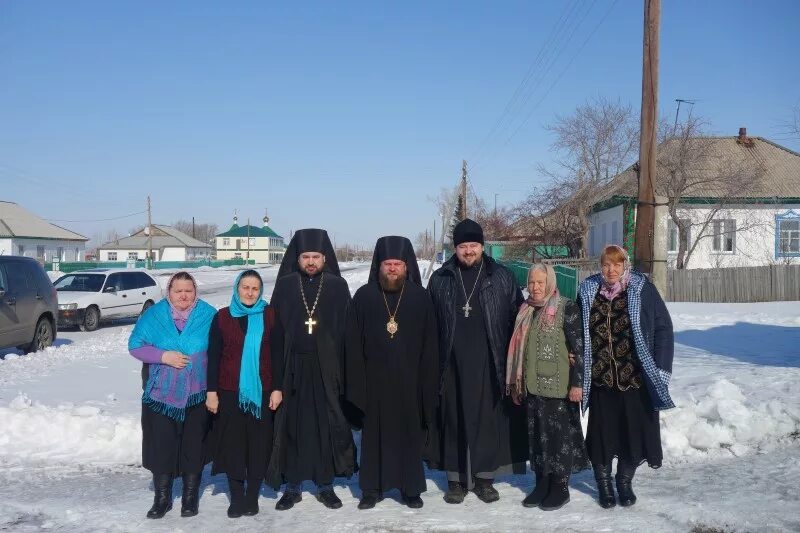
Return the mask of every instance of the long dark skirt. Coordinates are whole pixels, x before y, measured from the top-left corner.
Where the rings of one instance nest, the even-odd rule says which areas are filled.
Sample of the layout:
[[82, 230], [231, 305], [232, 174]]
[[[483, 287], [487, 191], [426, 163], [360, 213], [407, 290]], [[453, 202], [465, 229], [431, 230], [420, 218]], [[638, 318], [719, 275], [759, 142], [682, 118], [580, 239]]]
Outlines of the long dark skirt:
[[581, 427], [579, 405], [566, 399], [550, 398], [529, 394], [526, 398], [531, 469], [538, 474], [565, 477], [590, 467]]
[[600, 386], [592, 386], [590, 394], [588, 428], [586, 442], [592, 464], [610, 465], [614, 457], [638, 466], [646, 461], [651, 468], [661, 467], [663, 457], [660, 434], [659, 412], [654, 410], [646, 387], [631, 389], [625, 392]]
[[272, 448], [273, 428], [273, 412], [268, 409], [269, 393], [264, 393], [262, 400], [262, 408], [261, 419], [257, 419], [251, 414], [244, 413], [239, 407], [238, 392], [224, 391], [220, 390], [219, 395], [219, 410], [214, 419], [209, 448], [212, 461], [212, 474], [224, 473], [235, 479], [264, 479]]
[[146, 405], [142, 406], [141, 422], [143, 435], [142, 448], [142, 466], [155, 474], [171, 474], [175, 476], [185, 473], [200, 473], [206, 464], [206, 444], [209, 427], [209, 416], [205, 404], [202, 403], [187, 409], [184, 422], [180, 422], [154, 411]]
[[317, 354], [296, 354], [295, 359], [294, 389], [288, 398], [284, 398], [286, 413], [286, 457], [285, 478], [288, 483], [298, 484], [306, 480], [311, 480], [318, 485], [330, 484], [334, 481], [335, 471], [328, 413], [328, 407]]

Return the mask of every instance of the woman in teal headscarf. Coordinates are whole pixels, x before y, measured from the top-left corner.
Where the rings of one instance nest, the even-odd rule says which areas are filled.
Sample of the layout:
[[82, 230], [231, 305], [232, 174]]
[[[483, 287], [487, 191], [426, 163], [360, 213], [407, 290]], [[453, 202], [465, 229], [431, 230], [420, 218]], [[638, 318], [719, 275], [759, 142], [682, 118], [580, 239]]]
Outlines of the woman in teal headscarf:
[[258, 514], [258, 497], [271, 452], [273, 425], [273, 412], [283, 400], [280, 391], [273, 391], [273, 365], [271, 359], [269, 338], [274, 320], [274, 312], [262, 298], [264, 282], [255, 270], [246, 270], [237, 277], [230, 306], [220, 309], [212, 321], [209, 337], [208, 358], [208, 390], [206, 405], [209, 411], [215, 415], [211, 452], [213, 460], [212, 474], [226, 472], [230, 491], [230, 504], [227, 513], [230, 518]]

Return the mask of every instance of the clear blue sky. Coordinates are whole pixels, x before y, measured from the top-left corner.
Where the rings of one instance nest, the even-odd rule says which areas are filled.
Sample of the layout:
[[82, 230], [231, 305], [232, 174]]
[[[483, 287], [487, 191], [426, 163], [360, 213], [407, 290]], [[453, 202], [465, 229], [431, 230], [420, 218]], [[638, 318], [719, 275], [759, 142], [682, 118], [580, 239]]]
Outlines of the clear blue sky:
[[[60, 223], [90, 237], [113, 228], [123, 232], [145, 221], [141, 215], [120, 220], [96, 221], [144, 210], [146, 194], [152, 194], [155, 223], [191, 218], [228, 228], [235, 208], [241, 220], [259, 221], [266, 206], [278, 233], [311, 226], [325, 227], [337, 241], [371, 246], [380, 234], [415, 234], [432, 225], [437, 211], [429, 198], [457, 182], [463, 157], [473, 164], [472, 187], [489, 202], [515, 203], [538, 181], [537, 164], [551, 162], [550, 137], [542, 126], [593, 97], [604, 96], [631, 103], [638, 113], [641, 87], [642, 1], [602, 0], [469, 2], [389, 1], [338, 2], [96, 1], [3, 1], [0, 8], [0, 198], [19, 203], [48, 219], [81, 221]], [[734, 136], [740, 126], [800, 151], [800, 139], [787, 137], [782, 126], [800, 101], [800, 1], [683, 1], [663, 1], [659, 103], [663, 116], [674, 117], [674, 98], [696, 99], [695, 112], [709, 119], [715, 133]], [[532, 64], [536, 67], [517, 110], [487, 137]]]

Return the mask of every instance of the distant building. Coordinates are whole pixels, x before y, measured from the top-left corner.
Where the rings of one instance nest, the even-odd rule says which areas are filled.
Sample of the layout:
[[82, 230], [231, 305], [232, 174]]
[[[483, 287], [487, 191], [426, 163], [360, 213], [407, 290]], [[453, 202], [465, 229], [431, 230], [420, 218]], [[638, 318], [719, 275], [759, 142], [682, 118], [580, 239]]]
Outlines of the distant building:
[[100, 261], [112, 261], [143, 260], [147, 258], [148, 249], [153, 248], [153, 261], [187, 261], [211, 258], [212, 252], [212, 246], [193, 238], [170, 226], [152, 224], [152, 234], [148, 236], [145, 228], [127, 237], [121, 238], [104, 244], [98, 248], [98, 257]]
[[23, 208], [14, 202], [0, 201], [0, 255], [15, 255], [35, 258], [41, 262], [51, 261], [55, 258], [64, 262], [82, 261], [85, 251], [85, 244], [89, 239], [81, 235], [46, 221]]
[[234, 222], [230, 229], [225, 232], [216, 235], [216, 257], [220, 260], [239, 258], [253, 260], [260, 264], [276, 264], [282, 261], [285, 251], [284, 238], [269, 227], [269, 217], [265, 215], [262, 220], [264, 226], [258, 227], [250, 225], [238, 226], [238, 217], [234, 216]]

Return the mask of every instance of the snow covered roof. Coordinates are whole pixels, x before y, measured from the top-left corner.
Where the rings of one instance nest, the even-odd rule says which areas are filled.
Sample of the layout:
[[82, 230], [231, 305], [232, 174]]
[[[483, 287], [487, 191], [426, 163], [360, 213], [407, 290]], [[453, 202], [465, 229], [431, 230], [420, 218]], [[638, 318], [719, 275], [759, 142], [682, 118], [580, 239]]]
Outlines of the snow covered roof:
[[0, 238], [30, 238], [77, 241], [89, 241], [87, 237], [51, 223], [35, 215], [13, 202], [0, 200]]
[[[152, 248], [156, 249], [169, 248], [180, 248], [184, 247], [193, 248], [211, 248], [211, 245], [198, 240], [191, 237], [171, 226], [152, 224]], [[148, 237], [143, 229], [130, 236], [122, 238], [106, 243], [98, 248], [108, 250], [146, 249], [148, 246]]]

